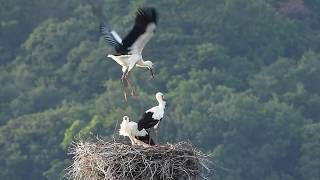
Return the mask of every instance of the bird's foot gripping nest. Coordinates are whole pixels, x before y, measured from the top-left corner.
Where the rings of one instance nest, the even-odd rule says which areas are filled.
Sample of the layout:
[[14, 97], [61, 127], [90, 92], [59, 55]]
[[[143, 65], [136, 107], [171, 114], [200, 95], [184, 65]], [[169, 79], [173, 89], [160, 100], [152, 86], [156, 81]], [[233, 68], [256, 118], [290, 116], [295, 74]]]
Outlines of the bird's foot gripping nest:
[[208, 160], [209, 156], [195, 149], [190, 143], [184, 142], [173, 144], [167, 144], [148, 147], [127, 145], [120, 142], [98, 140], [94, 141], [82, 141], [74, 142], [70, 152], [73, 157], [73, 162], [71, 166], [67, 168], [67, 178], [75, 180], [108, 180], [112, 180], [125, 179], [132, 180], [153, 179], [157, 180], [176, 179], [199, 179], [199, 177], [205, 178], [204, 177], [210, 170], [207, 165], [211, 162]]

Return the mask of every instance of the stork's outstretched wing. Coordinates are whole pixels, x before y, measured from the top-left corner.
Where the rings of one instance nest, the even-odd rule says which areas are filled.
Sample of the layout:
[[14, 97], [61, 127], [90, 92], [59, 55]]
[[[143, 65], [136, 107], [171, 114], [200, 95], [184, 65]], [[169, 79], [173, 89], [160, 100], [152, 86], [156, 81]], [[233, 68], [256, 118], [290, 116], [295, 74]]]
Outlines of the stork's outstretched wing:
[[122, 49], [123, 49], [122, 40], [118, 34], [118, 33], [114, 31], [109, 29], [105, 24], [100, 24], [100, 31], [104, 38], [110, 45], [114, 47], [116, 52], [119, 53], [121, 53]]
[[154, 33], [156, 28], [157, 18], [157, 14], [155, 8], [139, 8], [135, 19], [135, 24], [133, 28], [123, 40], [122, 43], [123, 49], [127, 49], [129, 54], [141, 53], [144, 47], [149, 40], [150, 40]]

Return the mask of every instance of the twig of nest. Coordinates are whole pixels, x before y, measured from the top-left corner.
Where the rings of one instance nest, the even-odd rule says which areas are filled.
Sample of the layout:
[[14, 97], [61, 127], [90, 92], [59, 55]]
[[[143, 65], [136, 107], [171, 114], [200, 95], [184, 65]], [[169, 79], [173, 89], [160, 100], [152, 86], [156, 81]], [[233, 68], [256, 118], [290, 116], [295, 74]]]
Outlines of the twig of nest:
[[105, 141], [98, 139], [94, 141], [82, 141], [74, 142], [70, 152], [73, 157], [73, 164], [65, 170], [67, 171], [66, 178], [74, 180], [143, 180], [147, 179], [160, 180], [173, 180], [196, 179], [205, 178], [206, 174], [210, 173], [211, 169], [206, 165], [210, 164], [209, 156], [196, 149], [189, 143], [185, 142], [181, 142], [174, 144], [157, 145], [148, 147], [128, 145], [120, 142], [112, 141]]

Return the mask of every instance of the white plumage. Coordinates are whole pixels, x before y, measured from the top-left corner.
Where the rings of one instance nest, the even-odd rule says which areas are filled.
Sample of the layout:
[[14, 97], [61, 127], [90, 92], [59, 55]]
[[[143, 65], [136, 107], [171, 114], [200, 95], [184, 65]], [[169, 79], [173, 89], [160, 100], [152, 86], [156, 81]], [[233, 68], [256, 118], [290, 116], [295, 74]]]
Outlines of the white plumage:
[[131, 136], [129, 135], [136, 136], [146, 136], [148, 134], [146, 130], [144, 129], [143, 129], [140, 131], [138, 131], [138, 124], [136, 122], [130, 121], [129, 122], [129, 118], [128, 116], [124, 116], [123, 119], [122, 124], [121, 122], [120, 127], [119, 134], [123, 136]]
[[149, 23], [146, 28], [145, 32], [139, 36], [129, 49], [129, 54], [141, 54], [144, 47], [147, 43], [153, 36], [156, 29], [156, 24], [154, 23]]
[[163, 118], [164, 114], [164, 110], [166, 105], [166, 101], [164, 101], [163, 97], [164, 97], [162, 93], [158, 92], [156, 95], [156, 98], [159, 104], [158, 106], [155, 106], [147, 110], [146, 113], [151, 112], [153, 113], [152, 116], [153, 119], [161, 120]]
[[114, 37], [117, 42], [121, 44], [122, 42], [122, 40], [118, 33], [115, 31], [113, 30], [110, 32], [113, 37]]
[[136, 66], [145, 68], [149, 69], [153, 78], [153, 65], [152, 61], [144, 61], [142, 55], [142, 51], [145, 46], [155, 33], [157, 20], [157, 14], [155, 8], [139, 8], [136, 17], [134, 26], [125, 38], [121, 39], [117, 32], [109, 29], [106, 25], [102, 24], [100, 25], [100, 29], [102, 34], [107, 42], [115, 48], [116, 53], [107, 55], [112, 59], [122, 66], [122, 75], [121, 79], [124, 87], [124, 97], [127, 102], [127, 94], [126, 89], [128, 86], [131, 90], [131, 95], [135, 94], [134, 90], [131, 84], [128, 79], [128, 75], [132, 68]]
[[164, 115], [165, 105], [166, 107], [166, 101], [164, 100], [164, 96], [161, 92], [157, 92], [159, 93], [156, 93], [156, 98], [159, 104], [158, 105], [151, 108], [144, 112], [143, 117], [139, 120], [138, 125], [138, 130], [147, 129], [152, 128], [157, 129], [158, 126]]
[[165, 103], [165, 101], [163, 105], [161, 104], [160, 106], [160, 104], [157, 106], [153, 107], [146, 111], [146, 113], [151, 112], [153, 113], [152, 116], [153, 119], [157, 119], [158, 120], [162, 119], [164, 115]]
[[140, 131], [138, 130], [138, 126], [136, 122], [130, 121], [128, 116], [124, 116], [123, 119], [122, 123], [120, 125], [119, 133], [120, 135], [129, 137], [130, 141], [131, 141], [132, 145], [134, 145], [138, 143], [138, 139], [137, 141], [136, 137], [143, 137], [149, 134], [147, 132], [145, 129], [143, 129]]

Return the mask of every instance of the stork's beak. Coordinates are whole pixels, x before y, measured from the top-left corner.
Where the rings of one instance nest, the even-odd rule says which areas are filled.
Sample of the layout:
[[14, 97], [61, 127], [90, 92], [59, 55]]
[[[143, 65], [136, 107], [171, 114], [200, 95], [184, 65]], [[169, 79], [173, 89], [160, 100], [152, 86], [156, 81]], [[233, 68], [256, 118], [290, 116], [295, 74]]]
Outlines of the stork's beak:
[[153, 79], [154, 77], [153, 69], [151, 68], [149, 69], [152, 77]]

